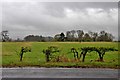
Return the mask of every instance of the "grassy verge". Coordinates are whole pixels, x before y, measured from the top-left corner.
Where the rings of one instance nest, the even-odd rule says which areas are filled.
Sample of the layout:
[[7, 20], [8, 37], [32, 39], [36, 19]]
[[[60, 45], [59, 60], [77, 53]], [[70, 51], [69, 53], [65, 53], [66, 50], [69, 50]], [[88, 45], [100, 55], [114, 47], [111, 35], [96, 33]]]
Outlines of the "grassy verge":
[[[95, 68], [95, 67], [100, 68], [119, 68], [118, 60], [118, 56], [120, 53], [118, 53], [118, 51], [111, 52], [107, 52], [104, 57], [104, 62], [99, 62], [95, 61], [98, 59], [98, 54], [95, 52], [93, 52], [87, 53], [86, 57], [85, 62], [81, 62], [81, 58], [80, 60], [75, 60], [72, 53], [70, 53], [70, 49], [73, 47], [78, 48], [89, 46], [94, 47], [116, 47], [114, 48], [118, 49], [118, 43], [112, 42], [81, 42], [83, 43], [75, 42], [6, 42], [2, 43], [2, 66], [5, 67], [84, 67], [86, 68], [90, 67]], [[45, 60], [45, 56], [42, 52], [42, 50], [47, 48], [49, 46], [55, 46], [59, 47], [60, 51], [59, 55], [61, 56], [62, 60], [61, 62], [53, 62], [55, 61], [47, 62]], [[32, 51], [33, 52], [28, 52], [24, 54], [22, 63], [19, 60], [19, 55], [21, 47], [25, 46], [23, 47], [27, 46], [31, 47]], [[80, 51], [79, 54], [80, 56]]]

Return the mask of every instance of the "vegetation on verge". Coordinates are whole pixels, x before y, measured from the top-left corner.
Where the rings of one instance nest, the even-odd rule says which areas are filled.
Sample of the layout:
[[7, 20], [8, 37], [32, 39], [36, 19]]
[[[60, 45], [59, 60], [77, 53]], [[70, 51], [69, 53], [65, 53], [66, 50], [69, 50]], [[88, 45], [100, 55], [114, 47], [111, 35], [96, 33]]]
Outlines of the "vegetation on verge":
[[[5, 42], [3, 43], [2, 44], [2, 66], [5, 67], [24, 67], [28, 66], [37, 67], [95, 67], [112, 68], [119, 68], [118, 59], [118, 54], [120, 54], [118, 51], [111, 51], [104, 53], [107, 55], [104, 55], [104, 62], [101, 62], [97, 61], [99, 58], [98, 53], [94, 51], [93, 51], [88, 54], [86, 54], [85, 62], [81, 62], [83, 61], [80, 59], [76, 59], [74, 58], [74, 54], [71, 53], [71, 48], [74, 48], [79, 49], [85, 47], [115, 47], [113, 48], [118, 49], [118, 43], [112, 42], [80, 42], [82, 43], [76, 42]], [[42, 54], [46, 52], [45, 49], [46, 49], [50, 46], [57, 46], [51, 50], [54, 52], [54, 49], [58, 49], [59, 51], [54, 54], [55, 53], [53, 53], [49, 60], [51, 61], [46, 62], [46, 58], [45, 54]], [[23, 56], [23, 60], [22, 62], [19, 60], [20, 56], [21, 47], [29, 47], [33, 50], [30, 52], [26, 52]], [[76, 50], [78, 51], [78, 55], [80, 55], [81, 51], [80, 50]], [[51, 58], [52, 57], [55, 57], [53, 58], [51, 60]]]

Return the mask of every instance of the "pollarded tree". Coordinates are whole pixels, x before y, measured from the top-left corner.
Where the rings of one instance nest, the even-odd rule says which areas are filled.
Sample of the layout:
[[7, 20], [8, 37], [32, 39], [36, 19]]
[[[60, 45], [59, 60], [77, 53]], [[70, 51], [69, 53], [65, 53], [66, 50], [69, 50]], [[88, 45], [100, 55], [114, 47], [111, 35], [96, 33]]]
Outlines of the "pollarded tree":
[[81, 51], [80, 58], [83, 54], [83, 56], [82, 62], [84, 62], [85, 58], [87, 52], [95, 51], [98, 52], [99, 56], [99, 61], [102, 61], [100, 62], [104, 61], [103, 58], [106, 52], [111, 51], [119, 51], [116, 49], [111, 47], [111, 48], [100, 47], [96, 48], [98, 47], [85, 47], [81, 48], [82, 52]]
[[56, 53], [60, 51], [58, 48], [59, 47], [53, 46], [52, 46], [48, 47], [48, 48], [43, 50], [44, 55], [45, 53], [46, 58], [46, 62], [49, 62], [51, 58], [52, 58], [56, 57], [52, 54], [55, 53]]
[[74, 53], [74, 58], [76, 59], [77, 58], [78, 59], [79, 58], [77, 49], [73, 48], [71, 48], [71, 52]]
[[20, 61], [22, 61], [23, 55], [23, 54], [27, 52], [31, 52], [31, 48], [29, 47], [21, 47], [20, 56]]

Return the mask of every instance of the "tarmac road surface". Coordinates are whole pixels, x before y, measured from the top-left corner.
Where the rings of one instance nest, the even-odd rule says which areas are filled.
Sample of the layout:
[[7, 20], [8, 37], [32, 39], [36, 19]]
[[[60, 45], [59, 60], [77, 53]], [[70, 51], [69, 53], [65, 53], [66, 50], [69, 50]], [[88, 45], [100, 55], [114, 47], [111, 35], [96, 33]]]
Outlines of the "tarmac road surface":
[[118, 69], [98, 68], [33, 68], [35, 67], [30, 68], [26, 67], [28, 68], [23, 67], [25, 68], [2, 68], [2, 78], [118, 78]]

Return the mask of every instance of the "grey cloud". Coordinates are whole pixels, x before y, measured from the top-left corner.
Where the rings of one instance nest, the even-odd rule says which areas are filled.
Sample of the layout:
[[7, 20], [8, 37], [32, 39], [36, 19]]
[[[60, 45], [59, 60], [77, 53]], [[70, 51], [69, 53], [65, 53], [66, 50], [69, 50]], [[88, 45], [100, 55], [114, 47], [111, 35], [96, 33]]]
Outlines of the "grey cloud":
[[[11, 34], [15, 34], [10, 36], [15, 37], [19, 36], [18, 35], [23, 38], [26, 35], [30, 34], [47, 35], [51, 35], [53, 36], [58, 33], [68, 31], [66, 30], [78, 29], [82, 29], [85, 31], [92, 30], [90, 31], [95, 31], [106, 30], [116, 35], [117, 35], [117, 31], [116, 30], [118, 29], [117, 22], [117, 15], [115, 14], [119, 14], [115, 11], [118, 7], [116, 2], [76, 2], [38, 2], [34, 3], [28, 2], [17, 2], [9, 3], [9, 2], [3, 4], [3, 12], [2, 10], [3, 17], [2, 22], [3, 26], [3, 29], [5, 29], [9, 30]], [[92, 15], [89, 15], [86, 9], [88, 9], [90, 8], [94, 9], [90, 11]], [[93, 11], [96, 9], [104, 9], [100, 11]], [[110, 13], [110, 9], [114, 9], [114, 11]], [[66, 9], [68, 10], [65, 10]], [[114, 12], [116, 13], [113, 13]]]
[[84, 11], [85, 8], [101, 8], [106, 10], [107, 11], [109, 10], [107, 9], [113, 8], [117, 8], [118, 6], [117, 7], [118, 3], [116, 2], [63, 2], [65, 3], [61, 2], [55, 2], [51, 3], [45, 3], [46, 7], [45, 5], [46, 9], [46, 12], [47, 10], [48, 14], [54, 15], [57, 16], [55, 15], [62, 17], [60, 16], [65, 14], [63, 12], [65, 7], [68, 8], [69, 8], [75, 11], [77, 10]]

